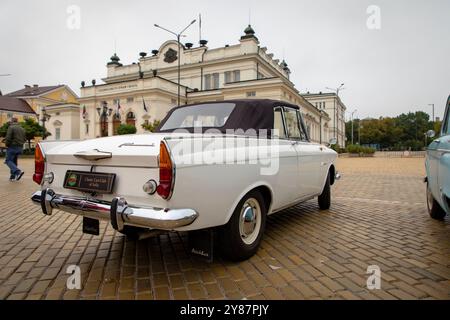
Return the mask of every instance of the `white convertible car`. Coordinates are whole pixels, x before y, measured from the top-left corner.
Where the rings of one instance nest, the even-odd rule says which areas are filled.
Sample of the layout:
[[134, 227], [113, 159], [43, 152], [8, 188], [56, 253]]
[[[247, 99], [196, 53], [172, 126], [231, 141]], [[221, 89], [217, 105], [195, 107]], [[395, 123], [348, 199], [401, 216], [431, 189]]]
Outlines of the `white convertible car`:
[[[263, 236], [267, 215], [318, 196], [319, 209], [328, 209], [330, 205], [330, 187], [339, 176], [335, 168], [336, 152], [323, 145], [310, 142], [298, 106], [279, 101], [267, 100], [229, 100], [176, 107], [170, 111], [155, 133], [106, 137], [82, 141], [54, 141], [42, 142], [36, 147], [34, 181], [42, 187], [32, 195], [32, 201], [41, 206], [43, 213], [50, 216], [54, 208], [83, 216], [83, 232], [99, 234], [99, 220], [108, 220], [117, 231], [134, 238], [156, 230], [173, 231], [209, 230], [212, 239], [216, 239], [223, 255], [233, 260], [247, 259], [256, 252]], [[209, 253], [199, 252], [206, 257]]]

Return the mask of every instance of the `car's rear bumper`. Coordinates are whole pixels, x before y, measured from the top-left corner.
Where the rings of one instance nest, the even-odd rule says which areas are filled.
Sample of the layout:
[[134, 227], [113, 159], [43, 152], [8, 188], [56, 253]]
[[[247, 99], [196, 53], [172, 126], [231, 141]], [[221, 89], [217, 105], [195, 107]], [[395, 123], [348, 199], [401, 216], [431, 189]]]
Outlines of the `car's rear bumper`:
[[115, 229], [121, 231], [125, 225], [162, 230], [173, 230], [177, 228], [189, 225], [198, 217], [198, 213], [192, 209], [170, 209], [164, 208], [142, 207], [128, 205], [125, 199], [119, 197], [115, 198], [110, 202], [97, 199], [90, 197], [81, 197], [57, 194], [51, 189], [43, 189], [45, 190], [35, 192], [31, 198], [32, 202], [41, 206], [43, 213], [47, 215], [51, 215], [53, 209], [57, 209], [94, 219], [109, 220]]

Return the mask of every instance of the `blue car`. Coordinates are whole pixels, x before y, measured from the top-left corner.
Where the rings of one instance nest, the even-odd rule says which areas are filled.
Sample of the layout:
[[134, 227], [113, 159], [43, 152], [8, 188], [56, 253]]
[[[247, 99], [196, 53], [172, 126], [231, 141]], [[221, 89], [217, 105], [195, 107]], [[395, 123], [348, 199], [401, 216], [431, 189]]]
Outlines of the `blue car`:
[[[427, 177], [425, 179], [427, 186], [427, 205], [430, 216], [435, 219], [443, 219], [445, 215], [450, 213], [450, 95], [447, 101], [446, 108], [441, 128], [440, 136], [429, 145], [426, 154], [426, 160], [425, 164]], [[434, 137], [434, 132], [429, 131], [427, 136]]]

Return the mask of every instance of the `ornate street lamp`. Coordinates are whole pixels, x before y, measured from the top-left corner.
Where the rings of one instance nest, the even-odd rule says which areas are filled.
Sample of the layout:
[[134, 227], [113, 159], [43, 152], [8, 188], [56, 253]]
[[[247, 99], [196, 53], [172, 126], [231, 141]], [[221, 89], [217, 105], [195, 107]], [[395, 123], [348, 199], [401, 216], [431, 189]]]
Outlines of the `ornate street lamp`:
[[42, 118], [41, 116], [42, 125], [44, 129], [43, 139], [44, 141], [46, 137], [46, 133], [47, 131], [45, 125], [46, 121], [48, 121], [51, 117], [51, 115], [47, 113], [46, 112], [45, 106], [43, 106], [41, 110]]
[[[337, 119], [339, 115], [338, 112], [338, 108], [336, 108], [336, 99], [334, 99], [334, 117], [333, 115], [334, 121], [334, 130], [335, 138], [337, 139], [337, 143], [339, 146], [339, 128], [337, 127], [339, 119]], [[339, 98], [339, 93], [340, 91], [345, 89], [344, 87], [343, 89], [344, 83], [341, 83], [339, 87], [335, 88], [326, 87], [326, 89], [330, 90], [336, 93], [337, 99]]]
[[102, 107], [97, 107], [96, 109], [98, 114], [100, 118], [100, 123], [101, 135], [102, 137], [107, 136], [108, 136], [108, 126], [107, 128], [108, 121], [108, 117], [112, 115], [113, 109], [111, 108], [108, 109], [106, 100], [102, 102]]
[[182, 34], [190, 27], [190, 26], [196, 22], [195, 18], [189, 25], [184, 28], [181, 32], [177, 33], [169, 30], [165, 28], [158, 25], [159, 24], [154, 24], [155, 27], [159, 28], [168, 32], [176, 36], [178, 44], [178, 71], [178, 107], [180, 104], [180, 63], [181, 57], [180, 50], [181, 45], [180, 38], [185, 35]]

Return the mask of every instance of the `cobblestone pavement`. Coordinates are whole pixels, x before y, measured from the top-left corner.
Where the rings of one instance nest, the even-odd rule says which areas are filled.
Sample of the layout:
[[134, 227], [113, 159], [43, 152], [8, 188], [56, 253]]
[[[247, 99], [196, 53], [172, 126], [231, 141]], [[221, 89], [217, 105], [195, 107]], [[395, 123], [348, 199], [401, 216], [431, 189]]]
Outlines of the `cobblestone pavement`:
[[[81, 233], [81, 218], [57, 211], [50, 217], [45, 216], [29, 200], [30, 194], [38, 188], [31, 180], [33, 161], [28, 158], [20, 162], [26, 172], [22, 182], [9, 183], [6, 165], [0, 168], [1, 225], [0, 230], [0, 299], [291, 299], [450, 299], [450, 219], [435, 222], [426, 212], [423, 159], [340, 158], [337, 165], [343, 176], [333, 189], [333, 201], [331, 210], [319, 212], [316, 201], [312, 200], [270, 217], [262, 245], [256, 256], [244, 262], [232, 263], [216, 258], [214, 263], [208, 264], [190, 257], [186, 252], [187, 235], [174, 233], [135, 242], [127, 240], [104, 221], [101, 225], [100, 237]], [[66, 290], [67, 267], [73, 264], [80, 265], [82, 274], [82, 290]], [[369, 265], [378, 265], [381, 269], [381, 290], [368, 290], [366, 269]]]

